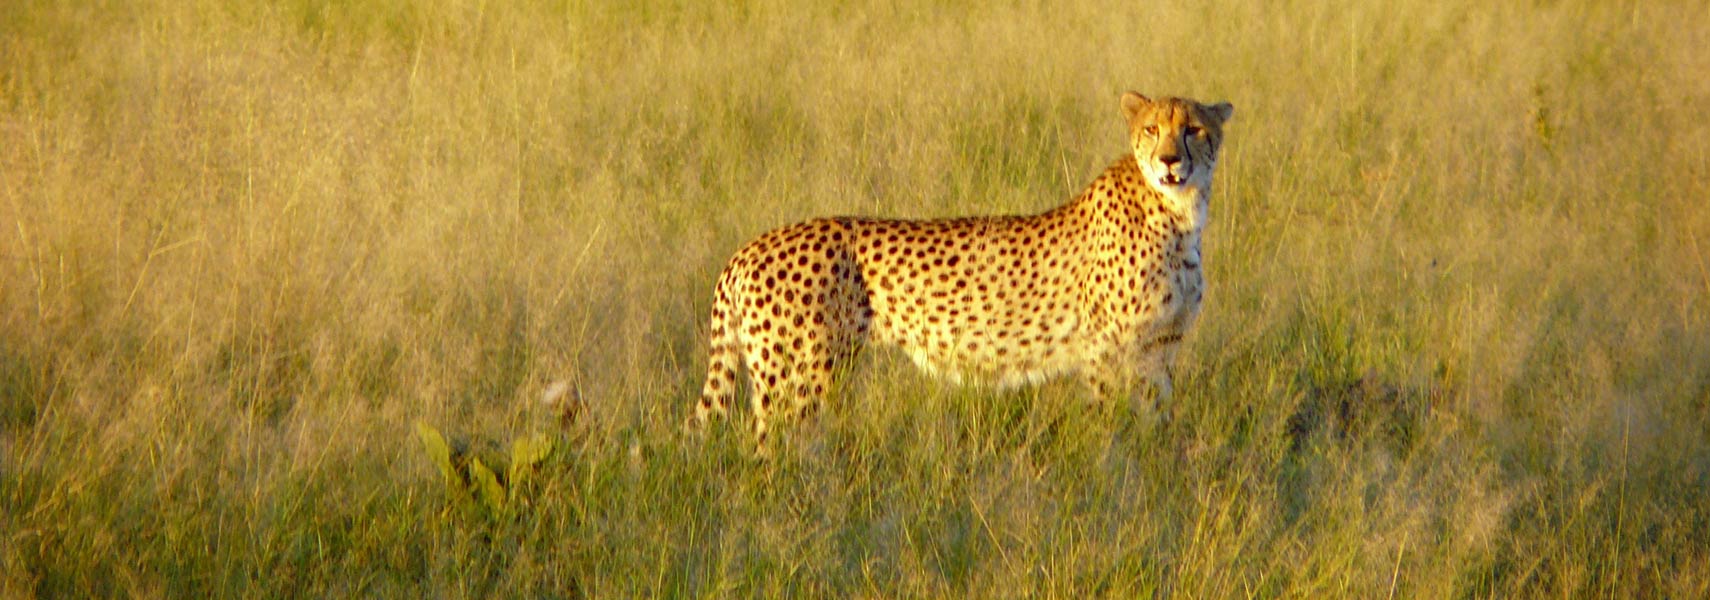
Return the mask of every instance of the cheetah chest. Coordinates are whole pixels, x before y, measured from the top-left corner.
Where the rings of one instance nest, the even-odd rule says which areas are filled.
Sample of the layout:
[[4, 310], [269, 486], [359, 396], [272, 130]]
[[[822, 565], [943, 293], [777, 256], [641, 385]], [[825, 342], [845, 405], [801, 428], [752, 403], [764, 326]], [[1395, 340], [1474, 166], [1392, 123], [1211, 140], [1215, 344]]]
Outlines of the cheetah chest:
[[[1095, 345], [1100, 353], [1121, 352], [1123, 348], [1148, 350], [1177, 339], [1190, 328], [1197, 317], [1205, 286], [1205, 282], [1197, 232], [1179, 232], [1174, 234], [1154, 233], [1120, 249], [1112, 263], [1121, 267], [1105, 271], [1103, 277], [1123, 283], [1104, 291], [1093, 284], [1087, 296], [1093, 324], [1088, 343]], [[1156, 233], [1159, 228], [1153, 227], [1146, 230]]]
[[1157, 324], [1158, 335], [1179, 335], [1191, 327], [1199, 312], [1205, 284], [1198, 240], [1195, 236], [1180, 243], [1175, 252], [1170, 253], [1164, 265], [1168, 283], [1162, 296], [1158, 298], [1159, 316]]

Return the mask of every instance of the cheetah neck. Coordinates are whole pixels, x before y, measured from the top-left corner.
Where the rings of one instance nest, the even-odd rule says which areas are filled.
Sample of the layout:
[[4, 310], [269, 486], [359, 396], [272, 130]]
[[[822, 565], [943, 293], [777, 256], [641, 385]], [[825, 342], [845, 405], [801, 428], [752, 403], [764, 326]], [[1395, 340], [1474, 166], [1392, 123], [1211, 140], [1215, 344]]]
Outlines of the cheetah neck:
[[[1201, 231], [1209, 219], [1210, 182], [1187, 186], [1178, 190], [1161, 190], [1153, 186], [1147, 181], [1133, 157], [1128, 156], [1111, 166], [1091, 188], [1117, 190], [1116, 201], [1133, 203], [1146, 212], [1151, 213], [1150, 207], [1156, 207], [1162, 215], [1172, 222], [1177, 233], [1197, 242]], [[1093, 200], [1100, 200], [1095, 194]]]
[[1174, 194], [1158, 191], [1159, 196], [1164, 200], [1163, 204], [1181, 220], [1184, 230], [1196, 238], [1209, 219], [1209, 199], [1210, 195], [1209, 184], [1201, 188], [1192, 188], [1188, 193]]

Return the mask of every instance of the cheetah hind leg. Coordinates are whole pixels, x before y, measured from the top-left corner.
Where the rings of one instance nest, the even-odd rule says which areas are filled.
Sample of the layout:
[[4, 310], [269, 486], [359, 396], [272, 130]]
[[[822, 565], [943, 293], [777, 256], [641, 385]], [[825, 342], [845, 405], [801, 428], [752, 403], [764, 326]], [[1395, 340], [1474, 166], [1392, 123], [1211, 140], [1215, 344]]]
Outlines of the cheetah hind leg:
[[[805, 422], [815, 422], [836, 376], [836, 369], [854, 355], [853, 351], [837, 352], [825, 345], [807, 344], [809, 348], [802, 354], [773, 353], [770, 360], [751, 360], [749, 365], [752, 387], [753, 436], [762, 457], [768, 454], [770, 432], [780, 424], [792, 428]], [[793, 443], [800, 436], [786, 436]]]
[[784, 355], [769, 352], [762, 354], [750, 352], [745, 355], [750, 384], [750, 394], [753, 442], [757, 445], [757, 454], [764, 458], [769, 454], [768, 443], [774, 417], [788, 416], [795, 411], [790, 403], [801, 401], [790, 397], [799, 390], [792, 377], [797, 371]]
[[[804, 424], [815, 422], [833, 378], [828, 369], [833, 363], [825, 356], [817, 355], [793, 362], [791, 367], [779, 370], [775, 385], [755, 385], [753, 398], [754, 428], [753, 434], [762, 456], [767, 452], [769, 432], [781, 425], [793, 430]], [[788, 441], [795, 441], [798, 436], [787, 436]], [[763, 382], [771, 382], [771, 378], [763, 378]]]

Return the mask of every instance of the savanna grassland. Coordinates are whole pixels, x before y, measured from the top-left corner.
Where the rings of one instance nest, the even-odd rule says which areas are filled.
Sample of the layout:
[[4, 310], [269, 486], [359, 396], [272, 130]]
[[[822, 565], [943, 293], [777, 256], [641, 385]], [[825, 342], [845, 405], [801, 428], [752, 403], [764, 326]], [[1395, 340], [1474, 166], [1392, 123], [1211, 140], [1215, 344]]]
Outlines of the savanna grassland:
[[[1010, 3], [111, 1], [11, 0], [0, 4], [0, 595], [67, 597], [863, 596], [874, 597], [1704, 597], [1710, 593], [1710, 38], [1710, 7], [1699, 1]], [[1004, 392], [933, 382], [890, 352], [869, 353], [823, 411], [783, 428], [772, 459], [756, 460], [738, 421], [693, 438], [680, 431], [703, 375], [708, 295], [721, 264], [743, 240], [784, 223], [831, 213], [923, 217], [1044, 210], [1065, 200], [1126, 149], [1117, 98], [1126, 89], [1234, 103], [1204, 247], [1211, 293], [1178, 365], [1173, 420], [1160, 422], [1093, 405], [1072, 381]], [[443, 476], [418, 422], [450, 439], [454, 479]], [[516, 439], [552, 446], [538, 462], [507, 452]], [[557, 405], [540, 400], [558, 380], [574, 387]]]

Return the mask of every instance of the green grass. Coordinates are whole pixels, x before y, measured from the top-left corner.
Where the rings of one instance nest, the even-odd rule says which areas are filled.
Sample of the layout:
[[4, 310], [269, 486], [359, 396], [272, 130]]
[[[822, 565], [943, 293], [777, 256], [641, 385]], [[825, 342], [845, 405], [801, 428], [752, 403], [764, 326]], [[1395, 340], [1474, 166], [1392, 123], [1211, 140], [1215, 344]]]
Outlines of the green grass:
[[[1039, 3], [845, 4], [650, 2], [102, 2], [0, 3], [0, 597], [391, 596], [1704, 597], [1710, 588], [1710, 362], [1710, 83], [1703, 49], [1710, 13], [1693, 2], [1182, 3], [1118, 8]], [[738, 418], [700, 439], [679, 435], [702, 375], [708, 295], [721, 264], [744, 239], [788, 222], [833, 213], [928, 217], [1041, 210], [1066, 200], [1125, 148], [1116, 97], [1125, 89], [1234, 103], [1205, 249], [1211, 294], [1177, 369], [1175, 419], [1164, 425], [1092, 405], [1067, 381], [1003, 393], [933, 382], [890, 353], [872, 353], [814, 420], [785, 425], [772, 460], [755, 461]], [[511, 441], [544, 432], [556, 448], [495, 510], [444, 477], [415, 433], [418, 420], [445, 432], [469, 459], [500, 466]], [[573, 380], [587, 411], [568, 426], [539, 398], [554, 381]]]

